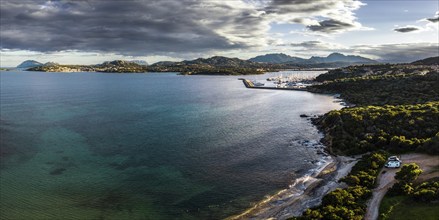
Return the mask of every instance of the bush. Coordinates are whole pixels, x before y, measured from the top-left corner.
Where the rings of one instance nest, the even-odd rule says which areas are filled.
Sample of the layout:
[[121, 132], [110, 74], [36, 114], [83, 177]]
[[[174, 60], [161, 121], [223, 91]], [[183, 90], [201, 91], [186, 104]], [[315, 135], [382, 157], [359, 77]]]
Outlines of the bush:
[[430, 182], [425, 182], [415, 187], [413, 194], [413, 198], [419, 201], [429, 202], [432, 201], [438, 201], [439, 199], [439, 181], [432, 181]]
[[439, 101], [422, 104], [390, 106], [391, 105], [379, 106], [369, 106], [348, 108], [344, 108], [340, 110], [331, 111], [315, 121], [317, 125], [324, 129], [326, 134], [332, 139], [331, 149], [333, 153], [344, 154], [348, 155], [365, 153], [375, 150], [385, 150], [397, 153], [416, 151], [426, 152], [434, 154], [439, 154]]
[[401, 169], [401, 170], [396, 173], [395, 178], [396, 180], [407, 183], [411, 183], [415, 180], [416, 180], [419, 175], [423, 172], [420, 168], [416, 163], [411, 163], [409, 164], [404, 164]]
[[375, 152], [363, 156], [359, 162], [354, 166], [350, 174], [342, 180], [350, 186], [345, 189], [339, 188], [329, 193], [323, 197], [322, 202], [320, 206], [309, 209], [306, 210], [301, 217], [297, 217], [293, 219], [363, 219], [365, 212], [366, 206], [365, 204], [367, 199], [371, 198], [372, 193], [370, 189], [373, 188], [378, 171], [385, 163], [387, 155], [383, 152]]
[[349, 175], [341, 180], [346, 183], [350, 186], [357, 186], [357, 185], [366, 187], [370, 189], [375, 186], [376, 177], [380, 168], [386, 163], [387, 153], [381, 152], [375, 152], [370, 154], [364, 155], [360, 161], [353, 167]]

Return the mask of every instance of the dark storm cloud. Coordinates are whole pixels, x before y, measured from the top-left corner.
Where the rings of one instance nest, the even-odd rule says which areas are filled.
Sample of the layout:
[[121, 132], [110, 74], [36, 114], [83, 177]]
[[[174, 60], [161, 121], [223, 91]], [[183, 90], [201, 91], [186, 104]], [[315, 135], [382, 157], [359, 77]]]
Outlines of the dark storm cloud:
[[[93, 0], [87, 1], [31, 1], [1, 0], [1, 29], [0, 36], [2, 49], [16, 49], [46, 52], [68, 50], [114, 52], [129, 55], [157, 54], [171, 52], [198, 52], [239, 48], [245, 48], [253, 46], [242, 40], [233, 41], [228, 38], [228, 34], [237, 34], [244, 38], [259, 33], [261, 29], [255, 28], [261, 25], [261, 19], [254, 15], [254, 11], [244, 9], [236, 11], [226, 6], [203, 4], [195, 0], [173, 1], [138, 1], [134, 0], [118, 1]], [[220, 30], [225, 30], [222, 35]], [[233, 22], [239, 22], [235, 26]], [[229, 15], [223, 12], [228, 11]]]
[[420, 28], [416, 27], [404, 27], [400, 28], [395, 28], [394, 31], [402, 33], [406, 33], [420, 30]]
[[267, 13], [285, 14], [294, 13], [301, 13], [320, 12], [324, 10], [330, 9], [334, 7], [336, 5], [336, 1], [320, 0], [308, 1], [310, 0], [273, 0], [266, 8]]
[[268, 16], [274, 14], [283, 21], [302, 24], [307, 26], [309, 30], [327, 34], [332, 33], [339, 33], [351, 30], [368, 29], [363, 27], [356, 19], [354, 11], [358, 9], [365, 4], [357, 0], [315, 0], [311, 1], [307, 0], [273, 0], [266, 6], [265, 10]]
[[[357, 0], [291, 0], [255, 1], [186, 0], [175, 1], [167, 0], [33, 0], [1, 0], [1, 30], [0, 35], [1, 49], [24, 50], [43, 52], [64, 51], [106, 52], [127, 55], [170, 55], [194, 53], [198, 54], [213, 51], [223, 51], [233, 49], [246, 49], [254, 47], [265, 46], [272, 40], [268, 35], [271, 23], [276, 22], [299, 23], [305, 25], [311, 30], [329, 33], [349, 30], [360, 29], [362, 25], [357, 22], [353, 12], [364, 4]], [[323, 19], [319, 24], [318, 19]]]
[[313, 48], [321, 44], [323, 42], [319, 41], [303, 41], [305, 42], [297, 43], [291, 43], [290, 45], [294, 47], [298, 47]]
[[330, 20], [324, 20], [319, 22], [319, 25], [311, 25], [307, 26], [308, 29], [312, 31], [327, 33], [331, 33], [336, 32], [347, 29], [355, 27], [353, 24], [340, 21], [332, 19], [328, 19]]
[[339, 44], [332, 43], [319, 41], [318, 40], [316, 41], [306, 41], [299, 43], [293, 43], [289, 44], [290, 46], [294, 48], [295, 51], [310, 51], [308, 50], [317, 51], [326, 51], [331, 52], [338, 51], [342, 51], [347, 48]]

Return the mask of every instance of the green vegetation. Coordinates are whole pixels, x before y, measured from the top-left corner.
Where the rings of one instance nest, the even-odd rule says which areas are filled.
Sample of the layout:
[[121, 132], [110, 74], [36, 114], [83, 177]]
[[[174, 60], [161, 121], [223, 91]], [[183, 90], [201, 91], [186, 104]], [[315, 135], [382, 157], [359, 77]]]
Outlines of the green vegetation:
[[434, 65], [388, 64], [382, 65], [370, 65], [352, 66], [340, 69], [332, 70], [327, 73], [317, 77], [316, 81], [321, 83], [308, 88], [310, 91], [328, 93], [339, 93], [343, 99], [360, 107], [347, 108], [337, 111], [332, 111], [315, 121], [317, 125], [325, 131], [327, 141], [333, 153], [348, 154], [358, 154], [381, 149], [399, 153], [403, 152], [420, 151], [439, 155], [439, 76], [438, 67]]
[[366, 202], [371, 196], [371, 191], [374, 187], [376, 182], [376, 178], [379, 172], [386, 160], [387, 154], [384, 152], [377, 152], [365, 155], [364, 155], [358, 163], [353, 168], [349, 176], [341, 180], [349, 186], [345, 189], [337, 189], [329, 193], [323, 197], [322, 202], [320, 206], [309, 209], [306, 210], [301, 217], [297, 217], [292, 219], [304, 220], [313, 219], [363, 219], [366, 208]]
[[414, 191], [413, 183], [422, 172], [423, 172], [418, 165], [414, 163], [409, 163], [411, 164], [404, 164], [401, 169], [401, 170], [396, 173], [395, 178], [398, 181], [392, 187], [389, 191], [388, 194], [393, 195], [411, 195]]
[[426, 202], [439, 201], [439, 181], [431, 181], [427, 182], [424, 182], [417, 186], [414, 190], [412, 194], [413, 198], [418, 201]]
[[351, 186], [361, 185], [367, 187], [369, 190], [374, 188], [379, 171], [382, 168], [386, 161], [388, 154], [384, 152], [378, 152], [366, 155], [359, 161], [357, 163], [352, 169], [348, 176], [347, 176], [341, 180]]
[[179, 72], [184, 75], [245, 75], [262, 74], [269, 71], [276, 71], [286, 67], [276, 64], [269, 64], [257, 63], [236, 58], [230, 58], [218, 56], [202, 60], [202, 58], [190, 61], [174, 62], [160, 62], [147, 66], [127, 61], [117, 60], [96, 65], [62, 65], [54, 63], [46, 64], [28, 69], [30, 71], [57, 72], [102, 72], [125, 73], [163, 72]]
[[417, 179], [419, 175], [423, 172], [420, 168], [416, 163], [412, 163], [408, 164], [404, 164], [400, 170], [396, 173], [395, 178], [397, 180], [400, 182], [409, 183], [411, 183]]
[[399, 153], [413, 151], [419, 151], [434, 154], [439, 154], [439, 102], [430, 102], [423, 104], [390, 106], [392, 105], [378, 106], [371, 106], [347, 108], [330, 112], [315, 121], [327, 134], [326, 140], [330, 143], [330, 150], [334, 153], [346, 154], [353, 155], [381, 149]]
[[201, 66], [191, 66], [169, 67], [153, 67], [155, 66], [147, 68], [149, 72], [179, 72], [183, 75], [250, 75], [263, 74], [267, 71], [275, 71], [273, 70], [269, 70], [253, 68], [233, 67], [223, 67]]
[[147, 66], [140, 65], [133, 62], [118, 60], [109, 62], [105, 62], [101, 64], [95, 65], [62, 65], [54, 63], [50, 63], [40, 66], [34, 67], [27, 70], [29, 71], [55, 72], [104, 72], [127, 73], [138, 73], [147, 72]]
[[[320, 75], [316, 80], [317, 84], [308, 88], [309, 91], [324, 93], [339, 93], [341, 98], [357, 106], [329, 112], [320, 118], [314, 119], [314, 123], [325, 133], [325, 140], [331, 153], [352, 155], [381, 150], [398, 153], [418, 151], [433, 154], [439, 154], [439, 77], [438, 66], [429, 64], [436, 62], [438, 58], [433, 58], [413, 64], [395, 64], [354, 66], [330, 71], [326, 74]], [[385, 162], [386, 153], [380, 152], [363, 157], [353, 169], [349, 175], [342, 179], [349, 186], [345, 189], [338, 189], [324, 196], [322, 205], [306, 210], [299, 219], [363, 219], [365, 212], [365, 202], [370, 196], [370, 192], [375, 186], [378, 173]], [[397, 182], [388, 194], [381, 210], [381, 219], [438, 219], [438, 203], [430, 203], [434, 201], [439, 201], [439, 182], [432, 181], [414, 185], [414, 181], [422, 172], [417, 164], [405, 164], [396, 175]]]
[[[406, 219], [436, 219], [439, 215], [437, 211], [439, 207], [439, 203], [434, 201], [439, 201], [439, 181], [432, 180], [415, 185], [413, 184], [422, 171], [417, 164], [412, 163], [410, 164], [405, 164], [396, 174], [395, 178], [398, 182], [390, 189], [383, 201], [380, 208], [380, 219], [395, 219], [399, 218]], [[437, 210], [434, 213], [433, 210]]]
[[414, 200], [421, 202], [426, 202], [439, 201], [439, 181], [435, 180], [427, 181], [414, 186], [414, 183], [417, 178], [422, 172], [422, 171], [417, 164], [412, 163], [410, 164], [405, 164], [398, 173], [397, 171], [395, 178], [398, 182], [389, 190], [388, 194], [391, 196], [406, 195], [410, 196]]
[[439, 65], [439, 56], [435, 56], [437, 57], [432, 57], [421, 60], [416, 61], [411, 64], [420, 65]]
[[258, 63], [250, 61], [238, 59], [239, 58], [230, 58], [218, 56], [212, 57], [207, 59], [201, 58], [195, 60], [178, 62], [161, 62], [153, 64], [148, 67], [148, 71], [153, 72], [179, 72], [184, 75], [247, 75], [262, 74], [266, 72], [272, 71], [276, 71], [285, 67], [278, 64]]
[[437, 220], [438, 218], [439, 203], [429, 203], [421, 202], [414, 200], [408, 196], [385, 196], [381, 203], [379, 219], [386, 220], [411, 220], [415, 219], [430, 220]]
[[318, 76], [316, 80], [321, 83], [310, 88], [310, 91], [329, 93], [340, 93], [342, 98], [351, 103], [364, 106], [371, 105], [390, 105], [413, 104], [423, 103], [433, 101], [439, 101], [439, 73], [435, 67], [407, 65], [375, 65], [373, 66], [358, 66], [341, 69], [333, 70], [326, 74]]

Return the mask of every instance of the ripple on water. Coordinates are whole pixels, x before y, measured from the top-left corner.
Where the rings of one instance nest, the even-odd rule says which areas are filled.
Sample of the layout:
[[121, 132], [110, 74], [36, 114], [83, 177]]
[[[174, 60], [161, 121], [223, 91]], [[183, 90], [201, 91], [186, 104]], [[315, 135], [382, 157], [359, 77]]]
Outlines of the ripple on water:
[[[287, 187], [309, 170], [318, 166], [315, 143], [320, 137], [317, 131], [307, 120], [300, 118], [300, 114], [315, 115], [340, 107], [330, 97], [301, 92], [263, 91], [245, 89], [236, 77], [185, 77], [172, 74], [115, 74], [81, 73], [68, 74], [23, 72], [19, 74], [1, 72], [1, 98], [2, 102], [0, 196], [0, 219], [63, 219], [67, 217], [73, 219], [171, 219], [175, 218], [200, 219], [220, 219], [244, 210], [267, 195]], [[259, 76], [264, 79], [274, 75], [269, 75]]]

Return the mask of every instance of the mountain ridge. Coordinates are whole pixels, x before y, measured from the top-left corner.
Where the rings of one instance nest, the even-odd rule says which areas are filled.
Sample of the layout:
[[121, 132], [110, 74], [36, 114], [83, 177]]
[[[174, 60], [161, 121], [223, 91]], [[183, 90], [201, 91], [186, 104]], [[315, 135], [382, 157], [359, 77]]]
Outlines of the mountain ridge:
[[367, 58], [361, 56], [353, 55], [346, 55], [339, 53], [332, 53], [327, 56], [328, 57], [312, 56], [311, 58], [307, 59], [296, 57], [281, 53], [276, 53], [272, 54], [267, 54], [254, 57], [249, 59], [251, 61], [265, 63], [288, 64], [311, 64], [330, 63], [334, 63], [338, 62], [347, 63], [363, 64], [378, 63], [377, 61]]
[[26, 69], [35, 67], [44, 65], [44, 64], [34, 60], [26, 60], [24, 61], [17, 66], [16, 68], [21, 69]]
[[294, 61], [306, 61], [306, 59], [298, 57], [294, 57], [283, 53], [272, 53], [270, 54], [260, 55], [249, 59], [249, 61], [258, 62], [273, 63], [277, 63], [277, 64]]
[[431, 57], [415, 61], [410, 64], [419, 65], [439, 65], [439, 56], [435, 56], [437, 57]]

